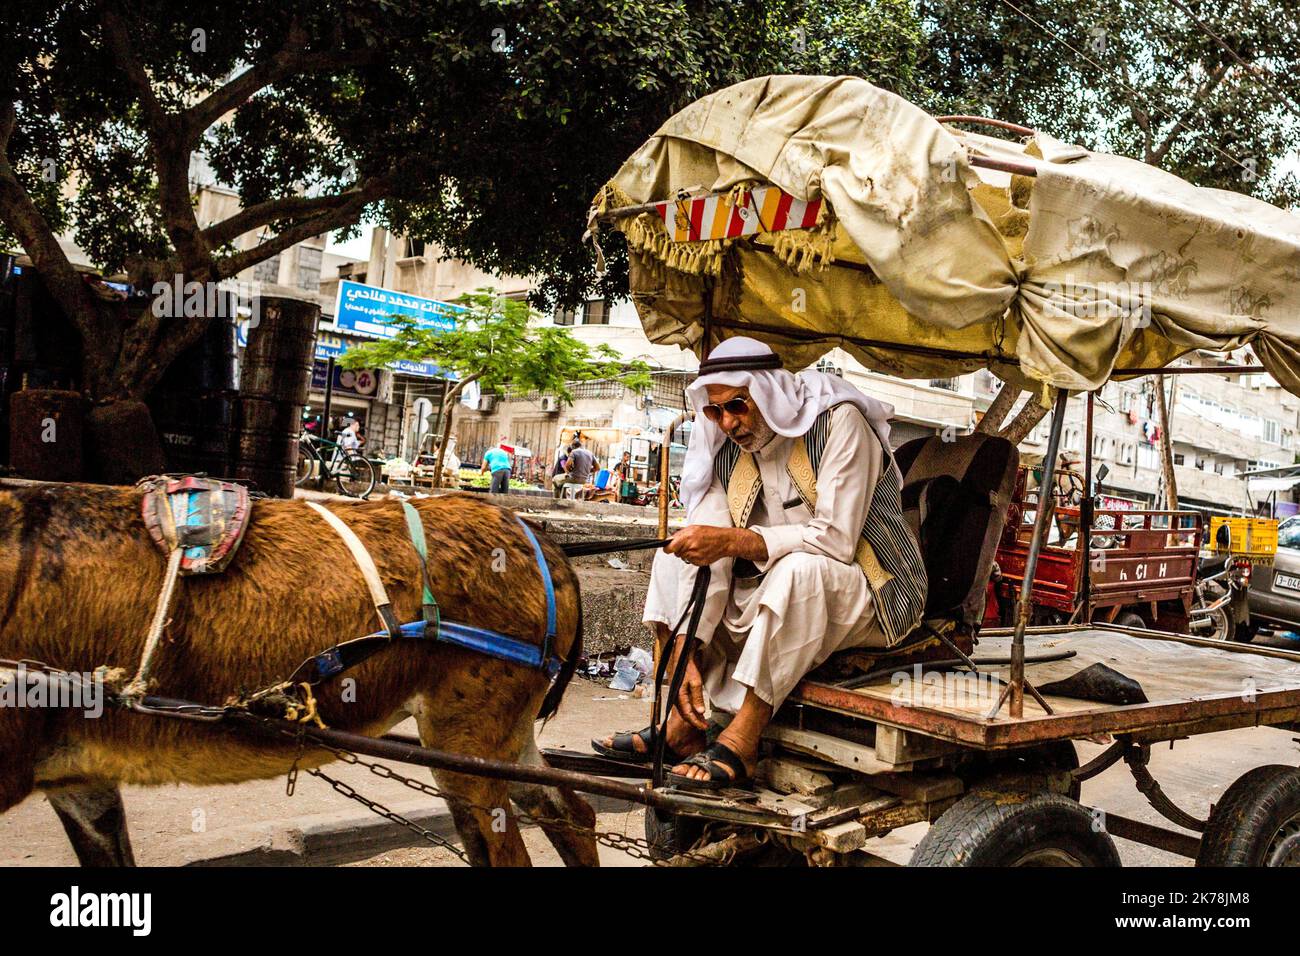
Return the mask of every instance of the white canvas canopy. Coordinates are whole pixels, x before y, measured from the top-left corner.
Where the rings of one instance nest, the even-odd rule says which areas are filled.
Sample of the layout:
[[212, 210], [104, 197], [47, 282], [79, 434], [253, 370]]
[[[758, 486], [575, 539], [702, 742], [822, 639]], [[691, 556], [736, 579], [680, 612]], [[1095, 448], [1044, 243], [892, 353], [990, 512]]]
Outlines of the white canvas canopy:
[[[593, 222], [622, 207], [717, 193], [735, 206], [754, 205], [747, 193], [771, 183], [798, 202], [821, 203], [808, 228], [691, 242], [678, 242], [655, 211], [612, 216], [630, 242], [632, 296], [651, 341], [697, 347], [707, 309], [714, 340], [743, 332], [769, 341], [793, 368], [805, 366], [834, 346], [843, 346], [871, 369], [909, 377], [948, 376], [984, 367], [1023, 387], [1097, 388], [1118, 369], [1161, 367], [1194, 348], [1227, 351], [1250, 345], [1265, 368], [1289, 391], [1300, 393], [1300, 217], [1237, 193], [1197, 187], [1138, 161], [1065, 145], [1040, 132], [1019, 142], [959, 130], [859, 78], [776, 76], [746, 81], [701, 99], [670, 118], [621, 168], [595, 200]], [[972, 166], [972, 156], [1033, 168], [1033, 177]]]

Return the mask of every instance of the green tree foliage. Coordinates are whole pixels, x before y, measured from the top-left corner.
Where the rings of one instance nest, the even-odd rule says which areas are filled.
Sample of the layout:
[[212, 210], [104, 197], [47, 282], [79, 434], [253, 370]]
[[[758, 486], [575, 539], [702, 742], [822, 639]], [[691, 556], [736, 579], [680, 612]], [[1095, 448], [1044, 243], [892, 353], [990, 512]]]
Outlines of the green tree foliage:
[[[305, 238], [354, 228], [364, 218], [429, 242], [488, 271], [536, 276], [542, 296], [572, 303], [593, 290], [615, 296], [626, 289], [626, 262], [611, 241], [610, 272], [597, 282], [589, 249], [578, 243], [589, 198], [635, 148], [673, 112], [699, 96], [747, 77], [783, 72], [861, 75], [939, 112], [974, 112], [1022, 122], [1068, 140], [1136, 155], [1198, 183], [1245, 191], [1284, 204], [1296, 199], [1296, 182], [1278, 167], [1294, 140], [1300, 100], [1300, 48], [1295, 43], [1298, 0], [538, 0], [279, 0], [272, 4], [240, 0], [120, 0], [29, 0], [0, 7], [0, 131], [0, 230], [30, 254], [85, 342], [82, 388], [97, 401], [146, 395], [175, 355], [200, 337], [204, 321], [127, 310], [85, 285], [54, 238], [66, 228], [104, 271], [125, 273], [139, 288], [175, 278], [204, 281], [235, 276]], [[191, 182], [201, 169], [235, 190], [241, 208], [222, 220], [199, 221]]]
[[570, 383], [613, 378], [633, 390], [649, 388], [651, 382], [649, 365], [639, 360], [624, 362], [615, 350], [603, 343], [591, 349], [567, 329], [546, 323], [526, 302], [497, 295], [493, 290], [482, 288], [455, 300], [464, 310], [456, 315], [453, 329], [431, 329], [406, 316], [393, 316], [389, 324], [394, 328], [394, 337], [350, 348], [339, 360], [347, 368], [382, 367], [399, 360], [431, 362], [455, 374], [457, 381], [444, 398], [441, 415], [443, 449], [451, 430], [453, 410], [463, 388], [475, 381], [486, 392], [539, 392], [572, 401]]
[[457, 375], [459, 385], [475, 380], [484, 391], [542, 392], [572, 401], [569, 383], [599, 379], [620, 379], [632, 390], [650, 386], [649, 366], [639, 360], [625, 364], [617, 352], [604, 344], [591, 348], [566, 329], [541, 321], [541, 316], [524, 301], [498, 295], [494, 290], [482, 288], [459, 297], [455, 303], [465, 310], [456, 314], [453, 329], [431, 329], [406, 316], [393, 316], [389, 322], [395, 336], [351, 348], [338, 361], [346, 368], [381, 367], [399, 360], [431, 362]]

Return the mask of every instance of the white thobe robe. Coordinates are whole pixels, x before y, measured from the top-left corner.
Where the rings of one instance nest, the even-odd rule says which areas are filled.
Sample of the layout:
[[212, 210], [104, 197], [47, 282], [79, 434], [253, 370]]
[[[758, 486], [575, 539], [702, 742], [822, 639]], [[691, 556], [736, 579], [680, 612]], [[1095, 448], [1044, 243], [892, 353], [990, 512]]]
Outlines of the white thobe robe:
[[[769, 556], [755, 565], [766, 574], [757, 581], [734, 578], [734, 557], [715, 561], [697, 635], [703, 644], [701, 662], [706, 693], [712, 709], [736, 713], [749, 689], [776, 709], [808, 672], [839, 650], [857, 646], [885, 646], [885, 636], [876, 623], [872, 594], [854, 555], [876, 484], [886, 460], [880, 441], [855, 406], [836, 407], [818, 470], [815, 514], [801, 501], [786, 467], [796, 439], [777, 436], [755, 455], [763, 486], [745, 525], [763, 537]], [[655, 558], [643, 621], [675, 624], [691, 593], [696, 569], [661, 550]], [[722, 483], [716, 478], [692, 514], [692, 523], [728, 527], [733, 525]]]

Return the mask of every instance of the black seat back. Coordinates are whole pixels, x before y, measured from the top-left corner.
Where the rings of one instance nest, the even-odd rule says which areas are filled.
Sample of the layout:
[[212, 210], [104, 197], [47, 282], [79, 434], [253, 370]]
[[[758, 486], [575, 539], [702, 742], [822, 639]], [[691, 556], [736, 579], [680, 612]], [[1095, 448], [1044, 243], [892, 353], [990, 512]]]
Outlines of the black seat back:
[[998, 436], [976, 433], [945, 441], [939, 435], [907, 441], [894, 454], [903, 476], [903, 509], [918, 542], [929, 580], [925, 616], [926, 621], [945, 618], [967, 628], [977, 627], [983, 615], [987, 585], [1004, 524], [1019, 461], [1016, 445]]

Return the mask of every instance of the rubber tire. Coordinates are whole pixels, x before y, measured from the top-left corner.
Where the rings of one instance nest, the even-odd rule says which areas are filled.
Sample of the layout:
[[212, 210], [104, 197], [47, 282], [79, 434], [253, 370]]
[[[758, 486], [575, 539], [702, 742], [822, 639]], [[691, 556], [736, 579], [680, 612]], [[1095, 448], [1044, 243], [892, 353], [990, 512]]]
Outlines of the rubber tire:
[[1043, 791], [1030, 793], [979, 789], [967, 794], [939, 817], [919, 843], [909, 862], [909, 866], [960, 867], [996, 867], [1016, 865], [1031, 850], [1063, 849], [1083, 866], [1120, 867], [1121, 863], [1113, 841], [1107, 832], [1095, 830], [1092, 813], [1077, 802], [1059, 794]]
[[1148, 625], [1142, 617], [1135, 612], [1130, 611], [1120, 612], [1114, 622], [1116, 626], [1147, 629]]
[[649, 854], [653, 860], [662, 861], [692, 848], [703, 833], [706, 824], [702, 818], [685, 816], [657, 810], [653, 807], [647, 807], [644, 816], [644, 831], [646, 840], [651, 844]]
[[[372, 462], [360, 455], [348, 455], [339, 465], [340, 470], [335, 474], [335, 482], [340, 495], [366, 500], [373, 490], [377, 482], [377, 472]], [[369, 478], [364, 492], [355, 493], [344, 484], [345, 480], [352, 481], [358, 479], [358, 471], [363, 472]], [[346, 480], [342, 469], [347, 469], [350, 477]], [[366, 482], [366, 477], [361, 477], [361, 483]]]
[[[1213, 808], [1202, 841], [1196, 864], [1202, 867], [1249, 867], [1266, 865], [1266, 855], [1280, 828], [1288, 822], [1300, 831], [1300, 769], [1281, 765], [1269, 765], [1252, 769], [1233, 783]], [[1300, 841], [1291, 850], [1288, 865], [1300, 866]]]
[[[297, 468], [295, 478], [295, 487], [303, 487], [306, 482], [319, 474], [322, 467], [319, 456], [310, 447], [300, 443], [297, 454]], [[304, 472], [304, 462], [308, 463]]]

